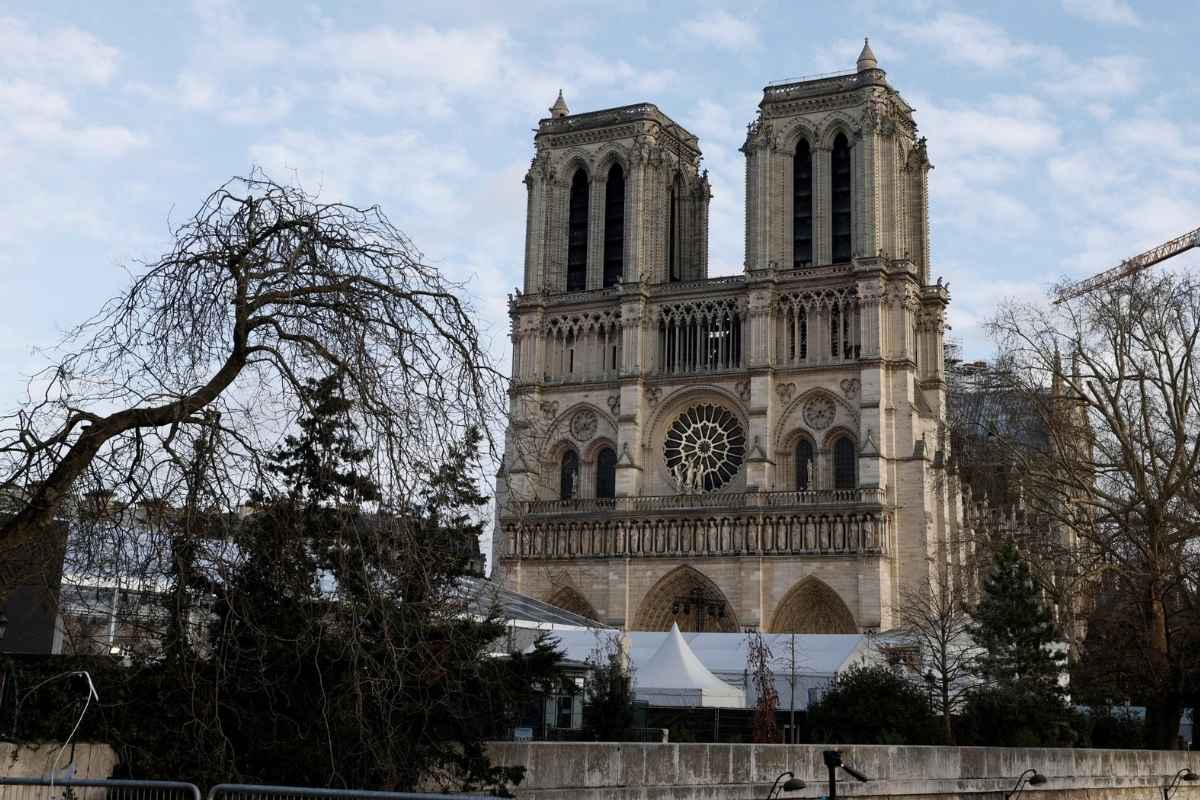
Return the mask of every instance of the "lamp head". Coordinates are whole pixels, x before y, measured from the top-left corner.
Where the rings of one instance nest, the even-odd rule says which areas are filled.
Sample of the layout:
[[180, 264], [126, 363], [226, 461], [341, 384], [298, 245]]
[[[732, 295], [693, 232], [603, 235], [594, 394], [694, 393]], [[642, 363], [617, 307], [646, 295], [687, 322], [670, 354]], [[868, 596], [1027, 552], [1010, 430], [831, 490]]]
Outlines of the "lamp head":
[[842, 765], [840, 751], [832, 750], [827, 750], [822, 752], [825, 767], [835, 768]]
[[793, 777], [788, 780], [783, 784], [782, 791], [796, 791], [804, 789], [806, 787], [806, 783], [801, 779]]
[[1200, 775], [1194, 772], [1189, 768], [1185, 768], [1185, 772], [1180, 776], [1182, 780], [1190, 782], [1200, 780]]
[[1042, 785], [1047, 782], [1047, 778], [1042, 774], [1035, 771], [1033, 775], [1029, 778], [1028, 783], [1031, 785]]

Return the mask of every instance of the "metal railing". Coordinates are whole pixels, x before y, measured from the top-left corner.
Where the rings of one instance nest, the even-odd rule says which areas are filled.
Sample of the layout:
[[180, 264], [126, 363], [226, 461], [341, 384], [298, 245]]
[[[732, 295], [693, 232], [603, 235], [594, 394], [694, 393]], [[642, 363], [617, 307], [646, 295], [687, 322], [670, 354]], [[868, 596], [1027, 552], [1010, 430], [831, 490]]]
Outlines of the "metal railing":
[[201, 800], [200, 790], [193, 784], [175, 781], [74, 779], [52, 780], [48, 778], [19, 778], [5, 777], [0, 779], [0, 800]]
[[882, 489], [875, 487], [862, 488], [759, 492], [715, 492], [700, 494], [633, 496], [614, 498], [581, 498], [521, 501], [514, 502], [511, 511], [503, 516], [550, 515], [585, 513], [639, 513], [667, 511], [810, 507], [818, 506], [883, 505], [885, 497]]
[[307, 798], [317, 798], [343, 800], [478, 800], [494, 795], [478, 794], [468, 794], [400, 792], [266, 785], [244, 784], [218, 784], [209, 790], [206, 800], [301, 800]]

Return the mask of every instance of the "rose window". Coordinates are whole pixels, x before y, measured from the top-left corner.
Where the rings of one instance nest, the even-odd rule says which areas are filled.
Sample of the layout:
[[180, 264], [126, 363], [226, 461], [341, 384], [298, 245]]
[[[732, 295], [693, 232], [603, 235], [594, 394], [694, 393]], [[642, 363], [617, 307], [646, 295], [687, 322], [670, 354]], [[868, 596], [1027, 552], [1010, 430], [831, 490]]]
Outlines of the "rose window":
[[723, 407], [711, 404], [701, 404], [688, 409], [673, 421], [667, 433], [664, 445], [664, 456], [668, 470], [679, 492], [695, 494], [715, 490], [729, 481], [741, 468], [745, 450], [745, 434], [736, 417]]

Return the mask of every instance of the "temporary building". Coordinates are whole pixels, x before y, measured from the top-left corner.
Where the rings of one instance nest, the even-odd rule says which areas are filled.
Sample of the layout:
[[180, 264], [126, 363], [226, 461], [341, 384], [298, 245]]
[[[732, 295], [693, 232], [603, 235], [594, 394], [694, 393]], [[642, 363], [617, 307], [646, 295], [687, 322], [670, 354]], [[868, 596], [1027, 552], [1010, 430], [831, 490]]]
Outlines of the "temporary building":
[[656, 652], [644, 666], [638, 668], [635, 674], [635, 687], [636, 699], [657, 706], [694, 707], [698, 706], [742, 708], [746, 705], [745, 690], [726, 683], [709, 671], [693, 652], [682, 636], [677, 625], [673, 625]]

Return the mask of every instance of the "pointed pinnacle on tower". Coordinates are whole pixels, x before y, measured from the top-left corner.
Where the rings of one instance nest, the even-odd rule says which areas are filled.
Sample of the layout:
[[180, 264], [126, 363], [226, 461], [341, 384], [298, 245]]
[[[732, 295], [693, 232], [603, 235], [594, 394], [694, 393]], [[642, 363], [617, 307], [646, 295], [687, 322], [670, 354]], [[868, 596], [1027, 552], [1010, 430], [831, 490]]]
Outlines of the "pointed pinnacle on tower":
[[556, 100], [553, 105], [548, 110], [553, 118], [559, 118], [567, 116], [570, 112], [568, 107], [564, 99], [562, 89], [560, 89]]
[[864, 37], [864, 46], [857, 60], [857, 70], [860, 72], [878, 68], [878, 62], [873, 52], [870, 47], [868, 37]]

